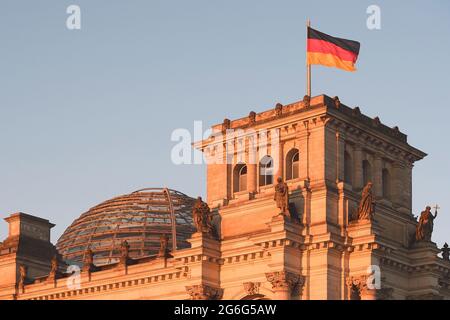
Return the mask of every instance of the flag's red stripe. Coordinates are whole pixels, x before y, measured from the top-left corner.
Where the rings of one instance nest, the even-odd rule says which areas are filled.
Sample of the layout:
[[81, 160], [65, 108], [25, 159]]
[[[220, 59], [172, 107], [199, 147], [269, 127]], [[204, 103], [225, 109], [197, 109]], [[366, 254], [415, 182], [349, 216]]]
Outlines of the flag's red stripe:
[[356, 54], [350, 51], [344, 49], [330, 42], [324, 40], [312, 39], [307, 39], [307, 52], [316, 52], [328, 54], [332, 54], [343, 60], [348, 61], [356, 62], [357, 58]]

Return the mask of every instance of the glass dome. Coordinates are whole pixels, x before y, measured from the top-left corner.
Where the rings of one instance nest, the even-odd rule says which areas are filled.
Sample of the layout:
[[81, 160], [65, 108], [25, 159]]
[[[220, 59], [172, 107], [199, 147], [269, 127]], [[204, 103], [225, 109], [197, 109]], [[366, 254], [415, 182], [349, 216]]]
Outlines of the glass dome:
[[84, 213], [67, 228], [56, 244], [57, 249], [67, 263], [81, 265], [87, 250], [92, 249], [94, 256], [94, 264], [103, 265], [118, 262], [120, 255], [120, 244], [126, 240], [130, 246], [129, 254], [131, 258], [143, 257], [157, 254], [160, 246], [160, 235], [165, 234], [169, 236], [169, 247], [172, 251], [190, 246], [186, 240], [194, 231], [192, 216], [192, 209], [195, 199], [177, 191], [165, 188], [148, 188], [139, 190], [127, 195], [122, 195], [106, 201], [92, 208]]

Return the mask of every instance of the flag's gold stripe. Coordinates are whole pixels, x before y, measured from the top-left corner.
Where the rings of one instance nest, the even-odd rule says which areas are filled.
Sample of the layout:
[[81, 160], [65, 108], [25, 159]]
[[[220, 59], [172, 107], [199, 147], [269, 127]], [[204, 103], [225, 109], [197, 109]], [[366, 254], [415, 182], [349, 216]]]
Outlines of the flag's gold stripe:
[[330, 67], [335, 67], [348, 71], [355, 71], [356, 69], [352, 61], [348, 61], [342, 60], [338, 57], [332, 54], [328, 54], [317, 52], [307, 52], [307, 63], [311, 65], [311, 64], [315, 64], [324, 65]]

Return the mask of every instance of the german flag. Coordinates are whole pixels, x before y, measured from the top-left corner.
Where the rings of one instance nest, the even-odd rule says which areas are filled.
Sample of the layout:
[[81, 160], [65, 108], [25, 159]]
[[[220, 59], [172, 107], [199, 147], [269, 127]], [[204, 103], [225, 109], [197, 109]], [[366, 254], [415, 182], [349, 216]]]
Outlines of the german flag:
[[356, 41], [333, 37], [324, 33], [308, 27], [307, 42], [307, 65], [318, 64], [330, 67], [336, 67], [348, 71], [354, 71], [357, 69], [353, 66], [356, 62], [360, 48], [360, 43]]

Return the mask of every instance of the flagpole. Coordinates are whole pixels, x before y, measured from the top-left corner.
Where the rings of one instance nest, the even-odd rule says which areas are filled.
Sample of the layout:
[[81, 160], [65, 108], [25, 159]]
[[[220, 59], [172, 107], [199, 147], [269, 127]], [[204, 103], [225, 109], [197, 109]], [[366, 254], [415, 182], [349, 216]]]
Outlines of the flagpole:
[[310, 21], [308, 17], [306, 26], [307, 26], [306, 48], [306, 66], [307, 70], [306, 75], [307, 89], [306, 87], [307, 95], [310, 96], [311, 96], [311, 67], [309, 63], [308, 65], [307, 59], [307, 55], [308, 55], [307, 51], [308, 35], [308, 27], [310, 27]]

